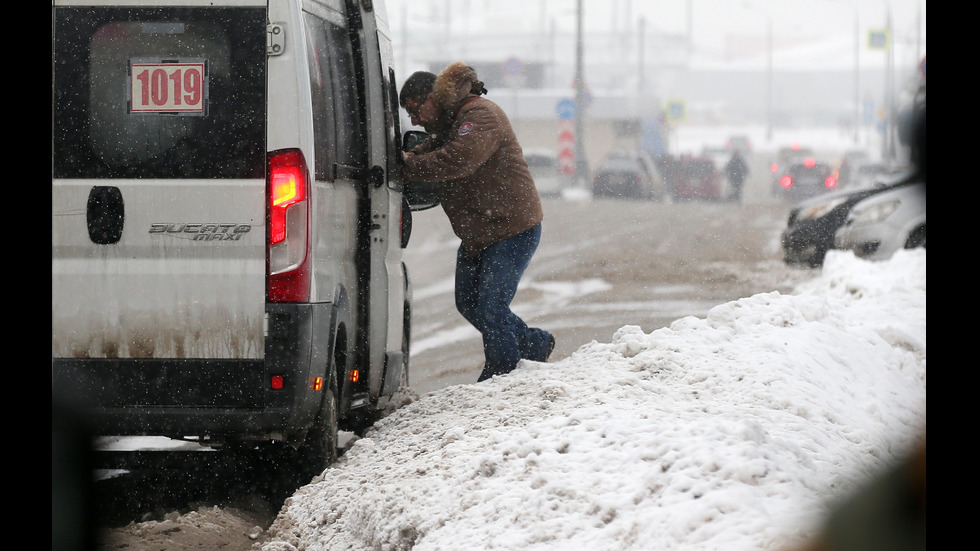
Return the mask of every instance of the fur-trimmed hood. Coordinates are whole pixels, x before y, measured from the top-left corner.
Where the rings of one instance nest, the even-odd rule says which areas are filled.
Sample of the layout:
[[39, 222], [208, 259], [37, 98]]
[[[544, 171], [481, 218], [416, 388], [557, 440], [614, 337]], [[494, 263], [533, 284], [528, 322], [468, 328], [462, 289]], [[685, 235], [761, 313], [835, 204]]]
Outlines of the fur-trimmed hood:
[[434, 83], [432, 93], [433, 101], [443, 112], [454, 113], [459, 103], [471, 94], [485, 94], [486, 90], [483, 84], [478, 78], [475, 70], [463, 62], [454, 62], [446, 67], [437, 77]]

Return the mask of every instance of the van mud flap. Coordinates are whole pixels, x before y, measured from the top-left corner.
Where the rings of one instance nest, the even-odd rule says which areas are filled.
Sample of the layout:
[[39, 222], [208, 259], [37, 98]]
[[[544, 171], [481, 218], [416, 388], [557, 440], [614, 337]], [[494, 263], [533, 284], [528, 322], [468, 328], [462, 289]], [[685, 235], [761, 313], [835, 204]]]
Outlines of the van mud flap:
[[404, 357], [402, 351], [386, 352], [385, 360], [384, 377], [380, 394], [383, 396], [389, 396], [395, 393], [399, 388]]

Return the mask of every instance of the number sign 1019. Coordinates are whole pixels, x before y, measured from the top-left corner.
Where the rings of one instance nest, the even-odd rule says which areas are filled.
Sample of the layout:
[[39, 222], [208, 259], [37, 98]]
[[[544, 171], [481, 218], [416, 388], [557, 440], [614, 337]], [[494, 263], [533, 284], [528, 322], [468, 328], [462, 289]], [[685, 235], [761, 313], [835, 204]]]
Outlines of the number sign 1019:
[[204, 63], [133, 63], [130, 68], [130, 113], [171, 113], [178, 112], [191, 114], [196, 113], [203, 115], [207, 92]]

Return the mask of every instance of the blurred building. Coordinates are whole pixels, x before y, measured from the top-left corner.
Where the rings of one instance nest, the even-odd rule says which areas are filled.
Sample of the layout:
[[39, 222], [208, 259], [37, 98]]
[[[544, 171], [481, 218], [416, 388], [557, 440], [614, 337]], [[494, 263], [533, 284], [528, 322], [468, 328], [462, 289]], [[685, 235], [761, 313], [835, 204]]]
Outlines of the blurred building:
[[[906, 53], [900, 66], [890, 69], [883, 52], [860, 52], [865, 64], [857, 72], [856, 48], [861, 37], [821, 38], [817, 29], [807, 35], [776, 33], [767, 40], [761, 26], [755, 34], [743, 31], [727, 35], [723, 56], [693, 51], [686, 34], [655, 32], [651, 22], [621, 14], [618, 32], [590, 32], [582, 39], [584, 81], [587, 93], [585, 123], [587, 156], [592, 163], [613, 148], [647, 146], [669, 148], [669, 127], [675, 124], [735, 125], [764, 122], [772, 127], [817, 126], [864, 127], [871, 129], [885, 117], [885, 86], [910, 87], [916, 76], [916, 62]], [[414, 70], [425, 69], [436, 73], [453, 61], [464, 60], [473, 66], [490, 91], [488, 97], [504, 107], [525, 147], [557, 148], [558, 102], [575, 98], [576, 32], [559, 28], [545, 11], [545, 3], [528, 2], [527, 21], [516, 20], [510, 12], [493, 16], [493, 4], [475, 21], [470, 16], [475, 7], [469, 3], [433, 2], [412, 5], [430, 17], [409, 22], [406, 8], [389, 11], [396, 48], [396, 64], [403, 79]], [[563, 2], [566, 11], [574, 11], [574, 2]]]

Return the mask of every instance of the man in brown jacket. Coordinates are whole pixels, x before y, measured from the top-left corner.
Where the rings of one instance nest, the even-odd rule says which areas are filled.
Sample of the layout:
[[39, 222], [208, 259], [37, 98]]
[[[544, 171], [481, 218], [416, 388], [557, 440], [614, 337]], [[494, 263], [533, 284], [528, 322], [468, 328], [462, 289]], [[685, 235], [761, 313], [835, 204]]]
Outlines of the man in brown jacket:
[[[414, 73], [404, 84], [400, 102], [416, 125], [422, 125], [432, 135], [405, 156], [402, 176], [405, 181], [441, 182], [440, 199], [455, 233], [462, 241], [457, 255], [455, 295], [457, 310], [482, 334], [486, 363], [478, 381], [513, 371], [521, 358], [546, 362], [554, 347], [554, 336], [542, 329], [530, 327], [509, 308], [520, 280], [540, 241], [543, 213], [539, 197], [520, 145], [506, 115], [498, 105], [482, 97], [486, 91], [473, 69], [461, 61], [445, 68], [433, 81], [431, 73]], [[432, 82], [431, 92], [426, 93], [427, 82]]]

